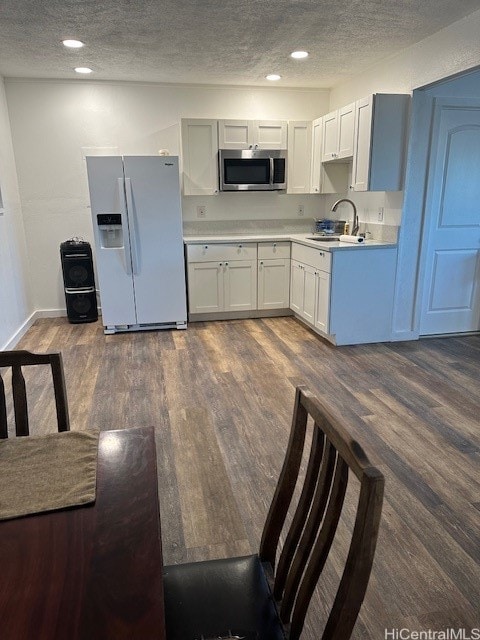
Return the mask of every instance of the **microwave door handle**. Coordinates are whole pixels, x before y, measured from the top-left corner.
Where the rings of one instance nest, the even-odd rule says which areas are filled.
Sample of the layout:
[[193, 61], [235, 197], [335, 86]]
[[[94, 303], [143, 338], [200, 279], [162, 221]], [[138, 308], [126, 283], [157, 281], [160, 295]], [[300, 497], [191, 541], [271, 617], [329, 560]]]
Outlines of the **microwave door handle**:
[[270, 157], [270, 185], [273, 185], [274, 175], [274, 161], [273, 157]]

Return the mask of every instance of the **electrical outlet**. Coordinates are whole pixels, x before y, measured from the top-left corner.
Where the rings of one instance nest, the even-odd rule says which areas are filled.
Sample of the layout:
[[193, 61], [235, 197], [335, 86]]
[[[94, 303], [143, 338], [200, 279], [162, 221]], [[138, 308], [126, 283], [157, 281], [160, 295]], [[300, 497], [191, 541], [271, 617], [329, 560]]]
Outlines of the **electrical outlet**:
[[377, 217], [378, 222], [383, 222], [384, 218], [384, 209], [383, 207], [379, 207]]
[[204, 205], [198, 205], [197, 208], [197, 217], [200, 218], [205, 218], [206, 216], [206, 206]]
[[299, 204], [298, 207], [298, 215], [299, 217], [303, 217], [304, 215], [304, 206], [303, 204]]

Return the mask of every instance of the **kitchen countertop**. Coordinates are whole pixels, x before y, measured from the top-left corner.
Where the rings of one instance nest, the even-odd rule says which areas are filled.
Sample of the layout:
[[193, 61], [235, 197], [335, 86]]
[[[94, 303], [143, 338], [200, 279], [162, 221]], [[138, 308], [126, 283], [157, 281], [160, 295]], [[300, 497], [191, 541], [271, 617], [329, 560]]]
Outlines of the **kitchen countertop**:
[[184, 244], [201, 244], [206, 243], [211, 244], [245, 242], [278, 242], [283, 241], [296, 242], [308, 246], [328, 251], [332, 251], [358, 249], [368, 249], [392, 247], [396, 247], [396, 244], [383, 241], [367, 240], [363, 243], [356, 244], [337, 241], [325, 241], [325, 242], [307, 239], [315, 235], [311, 233], [295, 234], [245, 234], [210, 236], [184, 236]]

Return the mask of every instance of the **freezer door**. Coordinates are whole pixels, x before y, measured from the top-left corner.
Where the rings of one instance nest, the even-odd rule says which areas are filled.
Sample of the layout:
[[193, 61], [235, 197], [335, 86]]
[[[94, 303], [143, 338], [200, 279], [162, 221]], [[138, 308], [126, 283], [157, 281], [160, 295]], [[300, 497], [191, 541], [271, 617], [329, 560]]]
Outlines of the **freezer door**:
[[96, 261], [102, 311], [102, 321], [105, 326], [122, 325], [133, 325], [137, 323], [135, 304], [131, 255], [122, 160], [121, 156], [86, 157], [96, 255]]
[[179, 180], [178, 158], [173, 156], [124, 156], [125, 184], [131, 243], [132, 264], [138, 324], [187, 322], [182, 222]]

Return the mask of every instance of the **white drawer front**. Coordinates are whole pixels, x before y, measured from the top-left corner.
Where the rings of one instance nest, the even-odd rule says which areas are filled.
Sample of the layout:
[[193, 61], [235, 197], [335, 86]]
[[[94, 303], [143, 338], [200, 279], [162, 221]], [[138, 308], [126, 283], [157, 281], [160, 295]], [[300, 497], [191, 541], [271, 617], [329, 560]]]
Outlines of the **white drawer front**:
[[322, 249], [317, 249], [296, 243], [292, 243], [292, 259], [329, 273], [331, 272], [331, 253]]
[[231, 260], [246, 260], [251, 259], [255, 260], [257, 257], [257, 243], [240, 243], [216, 244], [203, 244], [187, 245], [187, 259], [189, 263], [194, 262], [201, 262]]
[[290, 241], [283, 241], [279, 242], [258, 242], [258, 259], [267, 259], [290, 258]]

